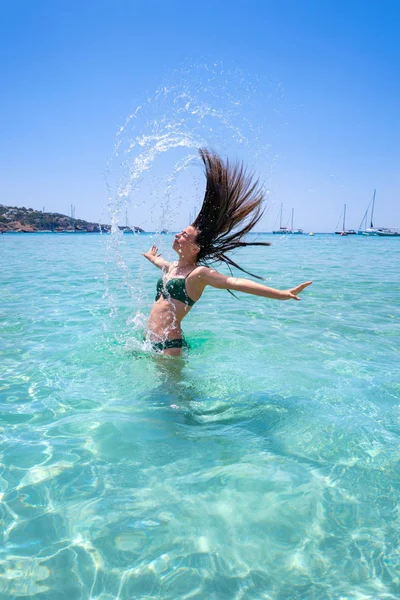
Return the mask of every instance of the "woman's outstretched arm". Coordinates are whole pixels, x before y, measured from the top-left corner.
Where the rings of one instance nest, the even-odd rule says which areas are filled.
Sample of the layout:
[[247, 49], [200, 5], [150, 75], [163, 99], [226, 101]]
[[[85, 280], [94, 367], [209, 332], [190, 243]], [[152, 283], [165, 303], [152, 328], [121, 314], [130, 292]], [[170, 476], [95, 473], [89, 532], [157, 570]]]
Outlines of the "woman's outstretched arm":
[[214, 270], [204, 267], [199, 274], [205, 285], [209, 285], [216, 288], [233, 290], [264, 297], [280, 300], [301, 300], [298, 296], [305, 288], [311, 285], [312, 281], [305, 282], [295, 287], [285, 290], [278, 290], [250, 280], [242, 278], [238, 278], [221, 274]]
[[158, 249], [154, 244], [149, 251], [145, 253], [142, 253], [142, 255], [157, 267], [163, 270], [168, 270], [170, 266], [169, 262], [162, 258], [160, 253], [158, 253]]

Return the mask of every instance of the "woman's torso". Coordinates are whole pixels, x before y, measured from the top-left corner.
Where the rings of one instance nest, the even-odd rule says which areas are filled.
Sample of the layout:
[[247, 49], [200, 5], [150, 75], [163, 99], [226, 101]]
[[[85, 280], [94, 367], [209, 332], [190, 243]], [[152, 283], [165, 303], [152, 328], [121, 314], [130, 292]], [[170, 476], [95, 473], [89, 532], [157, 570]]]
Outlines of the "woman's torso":
[[148, 324], [149, 333], [153, 341], [179, 338], [182, 337], [181, 323], [183, 319], [188, 313], [195, 302], [199, 299], [204, 288], [196, 275], [196, 266], [181, 271], [176, 268], [176, 266], [172, 266], [157, 284], [157, 293], [156, 300], [153, 305], [151, 311]]

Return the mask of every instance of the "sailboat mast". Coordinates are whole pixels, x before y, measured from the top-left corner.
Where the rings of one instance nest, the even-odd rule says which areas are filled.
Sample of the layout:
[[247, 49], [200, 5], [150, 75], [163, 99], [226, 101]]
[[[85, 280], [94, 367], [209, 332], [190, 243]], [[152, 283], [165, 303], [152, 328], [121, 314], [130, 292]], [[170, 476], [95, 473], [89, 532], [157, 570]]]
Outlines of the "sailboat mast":
[[343, 228], [342, 230], [344, 233], [345, 229], [345, 225], [346, 209], [346, 204], [344, 204], [343, 220]]
[[294, 216], [294, 208], [292, 208], [291, 224], [291, 229], [293, 232]]
[[282, 215], [283, 207], [283, 203], [281, 203], [280, 216], [280, 229], [282, 229]]
[[363, 223], [364, 225], [364, 231], [366, 228], [367, 223], [368, 207], [367, 210], [365, 212], [359, 227], [359, 230], [362, 231], [363, 227]]
[[373, 228], [373, 220], [374, 206], [375, 202], [376, 188], [374, 191], [372, 203], [371, 218], [370, 228]]

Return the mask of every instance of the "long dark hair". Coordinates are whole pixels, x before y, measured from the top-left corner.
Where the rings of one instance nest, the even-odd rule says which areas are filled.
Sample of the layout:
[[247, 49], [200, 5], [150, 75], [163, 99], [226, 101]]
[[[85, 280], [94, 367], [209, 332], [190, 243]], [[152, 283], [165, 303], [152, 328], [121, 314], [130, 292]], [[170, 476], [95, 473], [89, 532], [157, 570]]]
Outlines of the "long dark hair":
[[199, 153], [204, 164], [207, 183], [203, 203], [200, 211], [192, 225], [198, 230], [196, 242], [200, 248], [197, 259], [197, 263], [207, 265], [213, 262], [224, 262], [231, 270], [232, 266], [250, 275], [259, 279], [263, 278], [253, 274], [241, 267], [225, 254], [235, 249], [249, 246], [270, 246], [268, 242], [247, 242], [242, 239], [249, 233], [260, 220], [264, 211], [263, 203], [264, 197], [264, 192], [257, 180], [253, 181], [253, 175], [248, 175], [242, 163], [231, 165], [227, 159], [225, 163], [217, 154], [206, 149], [200, 149]]

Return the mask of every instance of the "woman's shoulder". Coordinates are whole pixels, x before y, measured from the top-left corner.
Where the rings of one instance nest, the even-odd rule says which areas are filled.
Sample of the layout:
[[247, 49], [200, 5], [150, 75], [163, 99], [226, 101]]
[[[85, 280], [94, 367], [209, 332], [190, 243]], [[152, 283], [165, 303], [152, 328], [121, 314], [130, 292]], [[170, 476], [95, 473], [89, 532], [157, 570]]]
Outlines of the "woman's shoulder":
[[197, 277], [206, 281], [213, 275], [218, 274], [218, 273], [215, 269], [203, 265], [199, 265], [192, 272], [194, 277]]
[[210, 272], [212, 270], [208, 267], [203, 265], [198, 265], [192, 270], [193, 275], [198, 276], [203, 276]]

